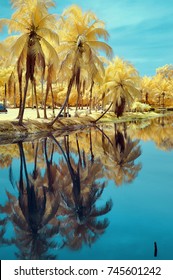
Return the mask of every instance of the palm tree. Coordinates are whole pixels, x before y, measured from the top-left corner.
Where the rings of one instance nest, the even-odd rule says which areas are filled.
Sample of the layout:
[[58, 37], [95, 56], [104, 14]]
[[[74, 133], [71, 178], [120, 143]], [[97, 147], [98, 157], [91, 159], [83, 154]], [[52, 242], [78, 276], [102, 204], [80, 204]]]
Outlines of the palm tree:
[[[45, 70], [45, 63], [46, 56], [52, 59], [52, 63], [58, 59], [57, 54], [55, 50], [48, 41], [51, 39], [57, 43], [59, 42], [58, 34], [52, 30], [55, 30], [56, 19], [54, 15], [48, 14], [47, 8], [51, 5], [52, 1], [35, 0], [30, 6], [30, 0], [25, 0], [23, 1], [19, 0], [17, 1], [13, 1], [14, 5], [13, 6], [19, 9], [13, 14], [11, 19], [0, 19], [0, 25], [8, 25], [9, 31], [20, 32], [23, 34], [18, 36], [11, 49], [11, 58], [14, 57], [17, 59], [17, 68], [19, 84], [20, 96], [19, 124], [22, 125], [24, 111], [27, 92], [29, 80], [30, 80], [34, 89], [35, 98], [37, 107], [37, 117], [39, 117], [39, 113], [38, 108], [36, 90], [36, 78], [35, 80], [36, 67], [40, 68], [41, 75], [41, 79], [43, 79]], [[22, 98], [22, 76], [25, 69], [25, 83], [23, 101]]]
[[108, 65], [106, 69], [104, 82], [105, 100], [105, 101], [109, 102], [111, 101], [113, 102], [112, 109], [118, 117], [122, 115], [125, 109], [125, 105], [127, 104], [129, 109], [132, 102], [136, 98], [140, 96], [140, 93], [138, 88], [139, 84], [138, 85], [139, 79], [138, 73], [136, 70], [131, 64], [117, 57]]
[[[169, 106], [169, 98], [170, 100], [172, 97], [172, 90], [171, 81], [168, 79], [163, 78], [161, 74], [157, 74], [153, 79], [154, 86], [153, 93], [153, 94], [156, 100], [156, 97], [158, 97], [158, 106], [164, 108], [166, 104], [167, 105]], [[168, 101], [168, 103], [164, 102], [167, 101], [164, 99], [167, 99]]]
[[59, 81], [66, 80], [68, 84], [66, 97], [63, 105], [56, 118], [49, 124], [53, 125], [56, 121], [68, 103], [69, 98], [73, 85], [75, 84], [77, 89], [78, 95], [80, 95], [82, 80], [90, 86], [100, 73], [102, 74], [104, 70], [102, 61], [98, 57], [98, 50], [103, 50], [109, 57], [112, 53], [112, 48], [104, 42], [97, 41], [99, 37], [108, 38], [108, 32], [104, 28], [104, 24], [99, 20], [96, 17], [92, 12], [87, 12], [83, 13], [80, 7], [73, 5], [68, 9], [64, 12], [63, 17], [61, 28], [68, 31], [63, 33], [61, 40], [59, 55], [62, 59], [59, 75]]
[[142, 98], [146, 104], [150, 104], [150, 96], [152, 96], [152, 94], [154, 86], [153, 79], [150, 77], [145, 76], [141, 78], [140, 86], [141, 88]]
[[173, 65], [170, 64], [170, 65], [167, 64], [163, 66], [156, 69], [156, 74], [159, 74], [164, 78], [171, 80], [173, 76]]

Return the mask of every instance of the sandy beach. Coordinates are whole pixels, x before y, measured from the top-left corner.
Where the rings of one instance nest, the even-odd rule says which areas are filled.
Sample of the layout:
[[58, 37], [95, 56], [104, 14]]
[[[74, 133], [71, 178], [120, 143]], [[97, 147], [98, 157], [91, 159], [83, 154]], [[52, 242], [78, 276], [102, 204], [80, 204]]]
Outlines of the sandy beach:
[[[37, 115], [35, 107], [34, 109], [30, 108], [26, 108], [24, 112], [24, 120], [28, 120], [28, 119], [41, 121], [44, 120], [45, 122], [44, 115], [44, 111], [43, 109], [39, 109], [40, 117], [41, 118], [37, 118]], [[6, 113], [0, 113], [0, 122], [3, 121], [7, 120], [8, 121], [12, 121], [16, 120], [19, 110], [18, 108], [7, 108], [8, 112]], [[47, 115], [49, 121], [53, 116], [53, 114], [52, 109], [47, 109]], [[79, 110], [78, 113], [81, 117], [81, 115], [86, 115], [86, 109], [82, 110]], [[71, 108], [70, 111], [71, 116], [74, 116], [75, 110], [75, 108]], [[57, 115], [60, 109], [55, 109], [55, 115]]]

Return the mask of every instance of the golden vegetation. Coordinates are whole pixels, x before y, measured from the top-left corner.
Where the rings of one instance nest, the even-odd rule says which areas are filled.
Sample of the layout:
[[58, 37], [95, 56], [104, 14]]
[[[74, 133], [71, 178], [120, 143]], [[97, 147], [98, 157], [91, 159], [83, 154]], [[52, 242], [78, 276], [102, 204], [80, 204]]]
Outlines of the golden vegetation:
[[[105, 24], [91, 11], [83, 12], [79, 6], [73, 5], [65, 10], [59, 18], [54, 15], [49, 13], [49, 8], [55, 6], [53, 1], [37, 0], [33, 1], [23, 0], [21, 6], [21, 1], [17, 0], [12, 0], [12, 7], [15, 11], [10, 19], [0, 19], [0, 27], [7, 25], [9, 33], [13, 34], [0, 43], [0, 97], [1, 101], [10, 107], [19, 107], [19, 112], [18, 116], [20, 126], [22, 123], [24, 110], [25, 106], [33, 107], [36, 106], [37, 110], [37, 117], [39, 117], [39, 107], [44, 107], [44, 117], [47, 118], [46, 107], [51, 106], [53, 110], [53, 116], [55, 116], [54, 107], [61, 106], [59, 113], [50, 124], [53, 125], [63, 111], [68, 114], [68, 106], [75, 106], [77, 116], [77, 109], [87, 105], [89, 114], [94, 109], [104, 109], [112, 103], [111, 109], [118, 117], [122, 115], [124, 111], [128, 111], [134, 108], [133, 103], [138, 102], [146, 103], [152, 107], [156, 107], [160, 108], [173, 106], [173, 74], [172, 65], [166, 65], [157, 69], [155, 77], [140, 77], [137, 71], [132, 64], [118, 57], [111, 59], [112, 53], [112, 49], [106, 42], [108, 39], [109, 35], [105, 28]], [[100, 56], [100, 51], [104, 52], [110, 60]], [[145, 111], [139, 103], [136, 107], [138, 111]], [[12, 35], [17, 32], [20, 35]]]

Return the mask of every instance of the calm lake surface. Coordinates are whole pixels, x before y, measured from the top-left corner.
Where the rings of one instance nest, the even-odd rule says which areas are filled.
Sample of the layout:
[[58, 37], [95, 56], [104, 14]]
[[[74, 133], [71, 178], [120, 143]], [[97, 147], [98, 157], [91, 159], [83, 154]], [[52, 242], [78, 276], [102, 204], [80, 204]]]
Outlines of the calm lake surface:
[[56, 259], [69, 260], [84, 259], [88, 260], [111, 259], [141, 260], [162, 259], [173, 259], [173, 118], [163, 117], [159, 119], [123, 124], [109, 124], [61, 135], [57, 133], [28, 142], [20, 142], [12, 144], [0, 144], [0, 186], [1, 190], [0, 203], [0, 259]]

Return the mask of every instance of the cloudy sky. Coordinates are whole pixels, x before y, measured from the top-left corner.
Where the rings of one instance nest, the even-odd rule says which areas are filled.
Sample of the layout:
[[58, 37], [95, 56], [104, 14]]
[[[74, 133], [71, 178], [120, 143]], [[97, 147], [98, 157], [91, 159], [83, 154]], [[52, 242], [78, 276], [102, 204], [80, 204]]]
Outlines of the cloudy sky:
[[[118, 56], [133, 63], [141, 75], [154, 75], [156, 68], [164, 65], [173, 63], [173, 0], [96, 0], [56, 0], [56, 9], [52, 12], [61, 14], [64, 9], [75, 3], [82, 7], [84, 11], [87, 10], [91, 10], [96, 13], [99, 19], [103, 20], [106, 24], [106, 28], [110, 33], [109, 43], [113, 49], [114, 53], [114, 56]], [[10, 17], [12, 13], [10, 6], [10, 1], [4, 0], [0, 0], [1, 7], [0, 12], [0, 17]], [[1, 39], [5, 37], [6, 33], [0, 34]]]

